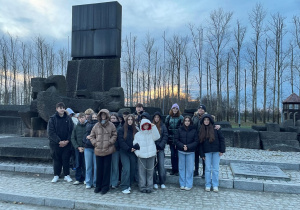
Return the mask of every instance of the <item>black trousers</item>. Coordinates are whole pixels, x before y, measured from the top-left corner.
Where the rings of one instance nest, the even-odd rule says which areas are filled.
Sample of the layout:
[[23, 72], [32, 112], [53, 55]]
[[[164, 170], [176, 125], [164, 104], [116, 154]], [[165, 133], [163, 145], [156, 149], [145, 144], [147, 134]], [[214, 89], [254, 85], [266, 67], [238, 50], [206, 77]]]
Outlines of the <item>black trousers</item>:
[[100, 191], [107, 191], [109, 190], [110, 180], [111, 170], [111, 166], [112, 154], [105, 156], [96, 156], [97, 173], [96, 186], [98, 188], [102, 190]]
[[57, 144], [50, 144], [50, 148], [51, 156], [53, 160], [54, 177], [55, 176], [60, 176], [62, 168], [63, 166], [63, 172], [65, 176], [69, 175], [70, 173], [69, 164], [71, 153], [71, 142], [70, 142], [64, 147], [59, 147], [59, 145]]
[[174, 144], [170, 144], [171, 158], [172, 172], [174, 173], [178, 173], [179, 169], [178, 171], [178, 150], [177, 150], [175, 145]]

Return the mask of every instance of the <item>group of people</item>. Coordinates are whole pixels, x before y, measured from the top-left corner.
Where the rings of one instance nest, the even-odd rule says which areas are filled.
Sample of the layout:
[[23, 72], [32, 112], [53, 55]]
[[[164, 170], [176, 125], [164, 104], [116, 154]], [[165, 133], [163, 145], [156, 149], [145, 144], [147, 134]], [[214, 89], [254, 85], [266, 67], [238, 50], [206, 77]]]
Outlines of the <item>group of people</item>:
[[150, 193], [159, 188], [165, 189], [166, 175], [165, 164], [165, 150], [166, 144], [170, 146], [172, 170], [170, 175], [179, 175], [179, 184], [181, 190], [190, 190], [193, 186], [193, 175], [199, 175], [199, 155], [203, 161], [203, 177], [205, 177], [205, 190], [218, 192], [219, 180], [219, 167], [220, 157], [225, 151], [225, 143], [219, 126], [214, 124], [214, 117], [206, 113], [206, 107], [201, 105], [193, 117], [181, 115], [178, 104], [173, 104], [164, 124], [161, 112], [155, 112], [152, 117], [144, 109], [143, 105], [138, 102], [134, 115], [127, 112], [121, 114], [111, 113], [106, 109], [102, 109], [96, 114], [91, 108], [77, 115], [69, 108], [66, 110], [65, 104], [61, 102], [56, 105], [56, 113], [50, 117], [47, 130], [50, 143], [50, 150], [53, 161], [54, 177], [51, 182], [57, 182], [63, 167], [64, 180], [71, 182], [69, 162], [73, 146], [75, 150], [76, 169], [74, 185], [84, 183], [87, 189], [94, 187], [94, 192], [106, 194], [110, 188], [114, 189], [120, 187], [124, 194], [129, 194], [135, 181], [138, 183], [139, 189], [142, 193]]

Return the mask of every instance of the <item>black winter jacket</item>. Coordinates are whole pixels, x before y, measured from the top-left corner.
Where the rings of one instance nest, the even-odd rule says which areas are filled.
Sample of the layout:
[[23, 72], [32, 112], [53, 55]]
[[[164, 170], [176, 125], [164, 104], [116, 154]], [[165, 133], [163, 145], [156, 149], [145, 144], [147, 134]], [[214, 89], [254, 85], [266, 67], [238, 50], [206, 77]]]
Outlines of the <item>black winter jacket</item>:
[[[175, 136], [175, 138], [176, 148], [181, 151], [188, 152], [195, 152], [196, 149], [198, 145], [198, 133], [196, 127], [195, 127], [192, 125], [188, 126], [190, 127], [181, 126]], [[186, 145], [187, 145], [187, 151], [184, 151], [183, 146]]]
[[118, 131], [118, 136], [117, 140], [120, 146], [120, 149], [127, 152], [131, 152], [131, 150], [133, 147], [133, 141], [134, 139], [132, 126], [128, 126], [128, 129], [126, 139], [124, 139], [124, 127], [121, 127]]
[[72, 120], [65, 112], [64, 115], [65, 116], [61, 117], [59, 115], [57, 111], [55, 114], [51, 116], [48, 122], [47, 130], [49, 141], [50, 139], [50, 144], [55, 145], [59, 144], [60, 141], [64, 140], [68, 140], [70, 141], [68, 145], [71, 145], [71, 137], [74, 124]]
[[215, 139], [211, 144], [209, 141], [209, 139], [207, 139], [201, 143], [200, 144], [200, 154], [201, 158], [205, 157], [205, 153], [216, 152], [226, 153], [225, 152], [225, 143], [224, 138], [221, 131], [219, 130], [214, 129]]
[[86, 127], [86, 131], [82, 141], [83, 141], [85, 149], [86, 148], [94, 148], [94, 147], [89, 139], [85, 138], [89, 135], [90, 135], [91, 131], [94, 126], [98, 121], [99, 120], [91, 120], [87, 122]]
[[165, 146], [168, 140], [168, 132], [167, 128], [163, 122], [162, 121], [162, 114], [161, 116], [160, 112], [155, 112], [153, 115], [152, 120], [155, 125], [154, 120], [154, 118], [157, 114], [160, 118], [160, 139], [159, 139], [155, 141], [157, 151], [158, 150], [164, 150], [165, 148]]

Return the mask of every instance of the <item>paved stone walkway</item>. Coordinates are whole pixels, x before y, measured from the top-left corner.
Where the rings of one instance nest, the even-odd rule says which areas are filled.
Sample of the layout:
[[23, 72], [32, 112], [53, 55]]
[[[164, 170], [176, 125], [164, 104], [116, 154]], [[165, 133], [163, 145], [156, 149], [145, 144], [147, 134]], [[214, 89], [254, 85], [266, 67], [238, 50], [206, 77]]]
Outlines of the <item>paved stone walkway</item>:
[[132, 193], [128, 195], [123, 195], [119, 189], [109, 191], [106, 195], [95, 194], [92, 189], [85, 189], [85, 185], [80, 185], [76, 186], [61, 180], [57, 183], [50, 183], [52, 176], [47, 175], [39, 176], [31, 174], [24, 174], [8, 172], [0, 172], [1, 182], [6, 184], [0, 184], [0, 200], [13, 202], [14, 201], [45, 206], [49, 206], [62, 208], [91, 209], [107, 208], [126, 209], [297, 209], [299, 206], [300, 194], [289, 194], [247, 191], [220, 188], [220, 193], [209, 192], [205, 192], [202, 187], [195, 185], [191, 191], [181, 191], [178, 186], [174, 184], [168, 184], [165, 190], [160, 189], [150, 194], [144, 194], [139, 192], [137, 187], [133, 187]]

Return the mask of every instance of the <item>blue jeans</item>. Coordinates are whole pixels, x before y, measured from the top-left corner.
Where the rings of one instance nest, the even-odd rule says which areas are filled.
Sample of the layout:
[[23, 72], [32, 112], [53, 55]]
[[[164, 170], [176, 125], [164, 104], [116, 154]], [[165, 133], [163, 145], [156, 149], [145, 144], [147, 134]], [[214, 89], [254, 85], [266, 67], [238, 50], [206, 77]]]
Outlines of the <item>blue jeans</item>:
[[94, 149], [92, 148], [85, 148], [84, 152], [86, 168], [86, 179], [85, 179], [87, 187], [88, 186], [96, 186], [96, 157], [94, 153]]
[[179, 164], [179, 183], [181, 187], [185, 187], [192, 188], [193, 186], [193, 175], [194, 169], [195, 153], [193, 152], [186, 153], [179, 151], [178, 150]]
[[119, 163], [120, 155], [120, 151], [115, 151], [112, 155], [111, 170], [110, 185], [112, 186], [116, 186], [118, 185], [119, 177]]
[[75, 152], [76, 168], [75, 177], [76, 181], [83, 182], [85, 179], [85, 172], [84, 153], [79, 152], [79, 151], [76, 147]]
[[[220, 157], [219, 152], [213, 152], [209, 153], [205, 153], [205, 180], [206, 184], [205, 186], [209, 188], [210, 188], [212, 184], [213, 187], [218, 187], [219, 185], [219, 169]], [[212, 177], [211, 175], [212, 173]]]
[[[157, 152], [157, 164], [154, 170], [154, 177], [153, 175], [154, 180], [154, 184], [165, 184], [166, 178], [166, 172], [164, 164], [165, 164], [165, 155], [164, 150], [159, 150], [159, 152]], [[157, 174], [156, 169], [158, 172], [158, 177]]]
[[120, 154], [122, 165], [121, 182], [121, 184], [120, 185], [122, 190], [124, 190], [130, 187], [133, 183], [136, 175], [137, 167], [137, 158], [135, 154], [136, 153], [131, 152], [123, 151], [125, 150], [120, 150]]

